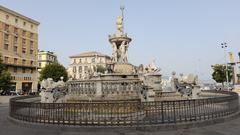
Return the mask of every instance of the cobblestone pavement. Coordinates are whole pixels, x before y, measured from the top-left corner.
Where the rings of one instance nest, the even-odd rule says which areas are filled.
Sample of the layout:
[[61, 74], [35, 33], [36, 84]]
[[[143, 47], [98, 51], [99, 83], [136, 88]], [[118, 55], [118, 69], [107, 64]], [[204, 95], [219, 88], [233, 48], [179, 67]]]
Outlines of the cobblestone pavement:
[[41, 127], [42, 128], [33, 128], [27, 127], [23, 125], [15, 124], [11, 122], [7, 119], [8, 113], [8, 104], [0, 104], [0, 126], [1, 130], [0, 131], [0, 135], [96, 135], [94, 134], [101, 135], [236, 135], [240, 134], [240, 118], [235, 119], [227, 122], [209, 126], [197, 128], [188, 129], [184, 129], [172, 131], [167, 131], [151, 132], [131, 131], [127, 131], [123, 130], [114, 132], [114, 131], [109, 132], [111, 131], [106, 132], [102, 131], [92, 131], [90, 130], [89, 132], [83, 131], [84, 132], [78, 131], [79, 132], [73, 131], [65, 131], [64, 129], [54, 130], [50, 128], [45, 129]]

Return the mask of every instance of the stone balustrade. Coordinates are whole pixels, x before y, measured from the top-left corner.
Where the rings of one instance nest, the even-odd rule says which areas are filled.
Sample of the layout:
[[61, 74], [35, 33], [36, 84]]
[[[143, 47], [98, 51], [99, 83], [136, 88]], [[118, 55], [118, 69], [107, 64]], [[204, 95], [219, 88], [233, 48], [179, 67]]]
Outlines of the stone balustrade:
[[96, 80], [85, 82], [87, 81], [73, 81], [67, 84], [68, 86], [68, 90], [70, 94], [79, 95], [89, 95], [100, 96], [113, 95], [117, 95], [136, 94], [134, 95], [141, 93], [142, 89], [143, 89], [142, 86], [141, 81], [132, 80], [116, 81], [112, 81], [106, 80], [108, 81]]

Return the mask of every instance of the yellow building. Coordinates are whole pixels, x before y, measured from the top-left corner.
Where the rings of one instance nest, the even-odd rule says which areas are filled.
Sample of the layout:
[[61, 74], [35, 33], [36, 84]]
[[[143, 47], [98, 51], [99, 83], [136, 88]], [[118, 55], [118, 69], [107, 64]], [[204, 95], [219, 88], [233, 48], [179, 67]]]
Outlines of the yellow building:
[[0, 53], [2, 56], [3, 62], [7, 67], [11, 74], [12, 82], [12, 90], [16, 90], [18, 92], [37, 92], [37, 61], [38, 39], [38, 26], [40, 23], [34, 20], [2, 6], [0, 6]]
[[38, 68], [39, 66], [38, 70], [39, 72], [47, 65], [52, 63], [57, 62], [57, 57], [53, 52], [47, 51], [39, 51], [38, 54]]

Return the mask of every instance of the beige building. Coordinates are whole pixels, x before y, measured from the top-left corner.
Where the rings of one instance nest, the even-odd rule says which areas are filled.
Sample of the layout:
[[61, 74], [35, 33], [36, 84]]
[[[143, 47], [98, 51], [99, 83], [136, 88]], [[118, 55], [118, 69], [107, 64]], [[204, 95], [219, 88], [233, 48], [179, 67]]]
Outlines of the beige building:
[[86, 52], [76, 55], [70, 56], [70, 65], [68, 71], [69, 76], [73, 78], [71, 79], [85, 79], [85, 78], [89, 72], [93, 73], [95, 69], [96, 71], [96, 67], [101, 65], [102, 66], [106, 68], [107, 64], [111, 62], [111, 58], [107, 55], [97, 52]]
[[18, 92], [37, 92], [37, 61], [38, 39], [38, 26], [40, 23], [34, 20], [2, 6], [0, 6], [0, 53], [2, 56], [3, 61], [6, 66], [11, 74], [12, 82], [12, 90], [16, 90]]
[[238, 56], [237, 67], [238, 68], [237, 79], [238, 80], [237, 83], [240, 84], [240, 52], [238, 52]]
[[39, 51], [38, 54], [38, 69], [39, 73], [46, 65], [56, 62], [57, 62], [57, 55], [52, 52], [48, 51]]

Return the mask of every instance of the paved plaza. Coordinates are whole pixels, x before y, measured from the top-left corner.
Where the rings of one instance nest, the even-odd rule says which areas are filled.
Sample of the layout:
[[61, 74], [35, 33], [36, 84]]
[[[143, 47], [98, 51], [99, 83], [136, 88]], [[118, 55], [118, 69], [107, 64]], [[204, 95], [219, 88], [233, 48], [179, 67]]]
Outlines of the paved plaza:
[[152, 135], [202, 135], [236, 135], [240, 133], [240, 118], [223, 123], [197, 128], [188, 129], [184, 129], [172, 131], [147, 132], [135, 131], [126, 131], [122, 130], [114, 132], [114, 131], [109, 132], [111, 131], [106, 132], [102, 131], [82, 131], [84, 132], [78, 131], [79, 132], [73, 131], [67, 131], [63, 129], [55, 130], [57, 129], [45, 128], [38, 128], [28, 127], [23, 124], [24, 125], [15, 124], [11, 122], [7, 119], [8, 113], [8, 105], [5, 100], [5, 102], [0, 102], [0, 126], [1, 128], [0, 135], [80, 135], [78, 134], [87, 135], [96, 135], [94, 134], [101, 135]]

